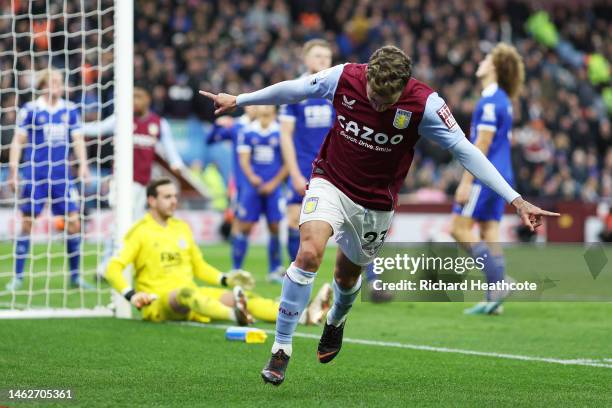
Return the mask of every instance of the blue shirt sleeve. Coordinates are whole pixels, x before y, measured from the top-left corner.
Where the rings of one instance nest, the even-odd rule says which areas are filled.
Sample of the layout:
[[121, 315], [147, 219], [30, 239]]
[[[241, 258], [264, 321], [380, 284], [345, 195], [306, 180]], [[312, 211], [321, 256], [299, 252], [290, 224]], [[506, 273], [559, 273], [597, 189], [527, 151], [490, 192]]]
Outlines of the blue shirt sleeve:
[[250, 136], [250, 132], [243, 130], [241, 130], [238, 134], [237, 138], [238, 142], [236, 148], [237, 152], [239, 153], [246, 152], [250, 152], [252, 149], [252, 141]]
[[17, 129], [27, 133], [31, 129], [33, 116], [33, 112], [30, 108], [28, 103], [21, 108], [19, 110], [17, 114], [17, 121], [16, 125]]
[[295, 104], [286, 104], [281, 106], [279, 110], [279, 119], [294, 121], [297, 119], [297, 105]]
[[424, 114], [419, 126], [418, 131], [420, 135], [439, 144], [443, 149], [448, 149], [461, 140], [465, 139], [465, 135], [457, 123], [445, 102], [436, 92], [430, 94], [426, 102]]

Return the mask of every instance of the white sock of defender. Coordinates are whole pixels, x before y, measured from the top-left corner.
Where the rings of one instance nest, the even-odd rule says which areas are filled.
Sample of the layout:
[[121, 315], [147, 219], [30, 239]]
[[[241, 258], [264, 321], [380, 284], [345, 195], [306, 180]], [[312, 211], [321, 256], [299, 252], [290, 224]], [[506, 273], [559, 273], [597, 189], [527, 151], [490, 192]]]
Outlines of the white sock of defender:
[[303, 270], [297, 267], [292, 263], [288, 269], [283, 281], [283, 285], [276, 326], [276, 330], [275, 341], [272, 348], [272, 354], [280, 349], [284, 350], [285, 354], [291, 355], [292, 349], [291, 345], [292, 341], [292, 337], [298, 323], [300, 316], [303, 312], [309, 301], [316, 273]]
[[346, 289], [339, 287], [335, 280], [333, 280], [334, 302], [327, 315], [327, 324], [339, 327], [346, 319], [347, 315], [358, 295], [361, 287], [361, 277], [360, 275], [356, 283], [352, 288]]

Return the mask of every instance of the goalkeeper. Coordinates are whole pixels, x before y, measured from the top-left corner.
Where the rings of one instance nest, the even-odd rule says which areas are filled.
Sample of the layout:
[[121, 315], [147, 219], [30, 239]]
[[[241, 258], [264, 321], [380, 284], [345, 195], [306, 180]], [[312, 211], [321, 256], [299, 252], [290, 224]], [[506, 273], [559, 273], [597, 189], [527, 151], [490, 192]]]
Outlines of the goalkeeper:
[[[223, 274], [205, 261], [195, 243], [189, 226], [184, 222], [173, 217], [177, 204], [177, 189], [169, 179], [164, 178], [151, 181], [146, 190], [149, 212], [129, 230], [119, 252], [112, 258], [106, 270], [105, 277], [112, 286], [142, 312], [143, 319], [156, 322], [168, 320], [189, 320], [203, 322], [214, 320], [230, 320], [242, 326], [252, 322], [253, 318], [272, 322], [276, 320], [278, 305], [275, 301], [243, 292], [242, 288], [251, 289], [255, 285], [252, 277], [248, 272], [239, 271]], [[135, 286], [131, 287], [121, 272], [130, 264], [134, 264]], [[194, 281], [194, 277], [212, 285], [234, 288], [233, 292], [224, 288], [200, 287]]]

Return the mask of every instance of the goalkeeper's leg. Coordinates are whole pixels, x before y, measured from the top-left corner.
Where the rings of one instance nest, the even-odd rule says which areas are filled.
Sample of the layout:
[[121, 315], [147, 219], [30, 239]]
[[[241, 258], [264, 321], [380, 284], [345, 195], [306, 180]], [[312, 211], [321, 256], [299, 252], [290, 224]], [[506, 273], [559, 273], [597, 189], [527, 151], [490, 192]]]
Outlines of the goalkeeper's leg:
[[227, 320], [235, 322], [241, 325], [247, 325], [251, 319], [247, 309], [248, 308], [245, 295], [239, 288], [233, 292], [216, 288], [216, 291], [224, 292], [218, 295], [212, 292], [213, 288], [198, 288], [186, 287], [178, 290], [171, 294], [169, 298], [170, 305], [176, 310], [187, 309], [199, 315], [207, 317], [213, 320]]

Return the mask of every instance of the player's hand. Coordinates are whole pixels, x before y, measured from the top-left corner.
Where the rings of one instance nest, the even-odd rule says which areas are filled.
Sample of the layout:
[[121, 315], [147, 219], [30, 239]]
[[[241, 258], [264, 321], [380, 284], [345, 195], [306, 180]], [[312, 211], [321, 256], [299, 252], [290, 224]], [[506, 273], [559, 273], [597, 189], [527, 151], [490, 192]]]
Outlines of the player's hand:
[[252, 175], [248, 177], [249, 182], [255, 187], [258, 187], [263, 184], [263, 180], [259, 176], [255, 175]]
[[8, 181], [9, 187], [11, 191], [16, 192], [19, 184], [19, 178], [18, 171], [14, 170], [16, 171], [11, 170], [8, 177]]
[[78, 173], [78, 177], [80, 178], [82, 183], [88, 185], [91, 183], [91, 174], [89, 169], [87, 165], [79, 165]]
[[237, 105], [236, 101], [237, 97], [233, 95], [222, 93], [216, 95], [212, 93], [206, 91], [200, 90], [199, 93], [204, 96], [210, 99], [214, 102], [215, 111], [215, 115], [219, 115], [225, 113], [230, 113], [236, 109]]
[[272, 193], [278, 186], [278, 184], [277, 183], [273, 181], [269, 181], [269, 182], [264, 183], [260, 186], [258, 190], [259, 194], [264, 195], [268, 195]]
[[546, 211], [526, 201], [520, 197], [513, 200], [511, 204], [517, 209], [517, 213], [520, 217], [523, 224], [530, 228], [532, 232], [539, 226], [542, 224], [542, 216], [553, 216], [557, 217], [561, 215], [558, 213]]
[[301, 174], [296, 174], [298, 175], [292, 175], [291, 178], [292, 185], [295, 190], [301, 195], [304, 196], [306, 191], [307, 182], [308, 182], [306, 178]]
[[226, 281], [228, 286], [231, 287], [239, 286], [246, 290], [252, 290], [255, 286], [255, 281], [251, 274], [248, 272], [240, 270], [235, 270], [225, 274]]
[[158, 297], [144, 292], [137, 292], [131, 297], [130, 302], [133, 305], [140, 310], [143, 307], [150, 304], [151, 303]]
[[463, 205], [468, 202], [469, 197], [472, 187], [472, 183], [462, 183], [464, 182], [460, 183], [455, 193], [455, 197], [454, 198], [455, 202], [461, 205]]

